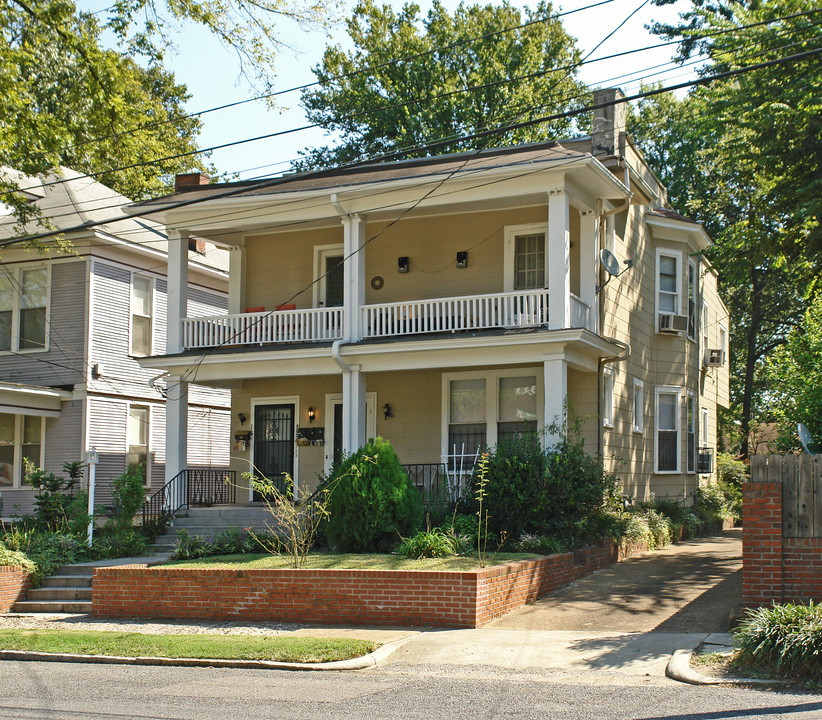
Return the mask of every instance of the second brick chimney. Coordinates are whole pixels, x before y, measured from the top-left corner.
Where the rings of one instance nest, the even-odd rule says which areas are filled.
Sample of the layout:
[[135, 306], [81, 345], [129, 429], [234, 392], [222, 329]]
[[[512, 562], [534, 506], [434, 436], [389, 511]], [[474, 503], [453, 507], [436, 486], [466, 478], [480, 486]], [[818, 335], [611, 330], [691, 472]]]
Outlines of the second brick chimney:
[[196, 173], [177, 174], [175, 177], [175, 191], [179, 191], [181, 188], [186, 187], [207, 185], [211, 183], [211, 178], [207, 175], [198, 172]]

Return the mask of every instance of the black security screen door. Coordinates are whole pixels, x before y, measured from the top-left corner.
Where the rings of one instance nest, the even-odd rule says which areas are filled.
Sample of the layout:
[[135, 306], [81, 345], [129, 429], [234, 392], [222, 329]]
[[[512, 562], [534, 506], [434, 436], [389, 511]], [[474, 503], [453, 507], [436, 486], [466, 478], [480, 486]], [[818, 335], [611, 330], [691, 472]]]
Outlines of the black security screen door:
[[[285, 481], [284, 477], [286, 473], [293, 478], [295, 441], [294, 432], [294, 404], [274, 405], [256, 406], [254, 422], [254, 456], [255, 474], [262, 475], [272, 481], [281, 491], [285, 491]], [[257, 501], [262, 499], [255, 491], [253, 500]]]

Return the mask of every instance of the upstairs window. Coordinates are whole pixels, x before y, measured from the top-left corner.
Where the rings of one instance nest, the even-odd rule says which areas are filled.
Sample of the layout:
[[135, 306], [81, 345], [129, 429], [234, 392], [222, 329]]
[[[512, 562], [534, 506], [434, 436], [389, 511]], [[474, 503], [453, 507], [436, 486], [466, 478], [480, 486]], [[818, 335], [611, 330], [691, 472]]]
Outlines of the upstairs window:
[[151, 354], [152, 348], [152, 315], [153, 303], [152, 282], [150, 278], [134, 275], [132, 279], [131, 306], [131, 340], [130, 347], [132, 356], [146, 356]]
[[656, 261], [656, 296], [657, 330], [659, 329], [659, 314], [665, 314], [679, 315], [681, 311], [681, 254], [673, 251], [657, 250]]
[[544, 222], [525, 225], [509, 226], [505, 228], [504, 276], [504, 288], [506, 292], [537, 290], [545, 289], [547, 285], [547, 226]]
[[688, 338], [695, 341], [697, 336], [697, 307], [698, 285], [698, 269], [696, 264], [693, 260], [689, 260], [688, 269]]
[[49, 290], [49, 268], [35, 268], [10, 271], [0, 275], [0, 351], [29, 351], [46, 349], [46, 332]]

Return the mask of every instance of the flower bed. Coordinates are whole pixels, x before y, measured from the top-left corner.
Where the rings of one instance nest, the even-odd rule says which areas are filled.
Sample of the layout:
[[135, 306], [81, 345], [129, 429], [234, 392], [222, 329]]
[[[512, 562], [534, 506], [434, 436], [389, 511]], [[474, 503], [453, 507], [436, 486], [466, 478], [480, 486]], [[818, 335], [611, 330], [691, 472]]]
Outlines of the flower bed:
[[[612, 541], [604, 541], [595, 547], [470, 571], [252, 569], [191, 569], [137, 566], [99, 568], [94, 571], [92, 612], [95, 617], [128, 617], [298, 622], [344, 625], [401, 625], [475, 628], [625, 557]], [[648, 548], [632, 546], [629, 555]]]

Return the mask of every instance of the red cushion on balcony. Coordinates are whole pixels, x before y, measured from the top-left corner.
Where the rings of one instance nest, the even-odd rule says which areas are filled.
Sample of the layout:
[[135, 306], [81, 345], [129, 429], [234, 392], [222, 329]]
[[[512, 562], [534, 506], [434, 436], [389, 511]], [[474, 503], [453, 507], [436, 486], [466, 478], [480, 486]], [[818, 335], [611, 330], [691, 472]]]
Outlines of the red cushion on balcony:
[[248, 307], [244, 309], [245, 314], [246, 313], [250, 313], [261, 312], [265, 311], [265, 307], [264, 306], [260, 306], [258, 307]]
[[277, 305], [274, 310], [281, 311], [296, 310], [298, 305], [291, 303], [286, 304]]

